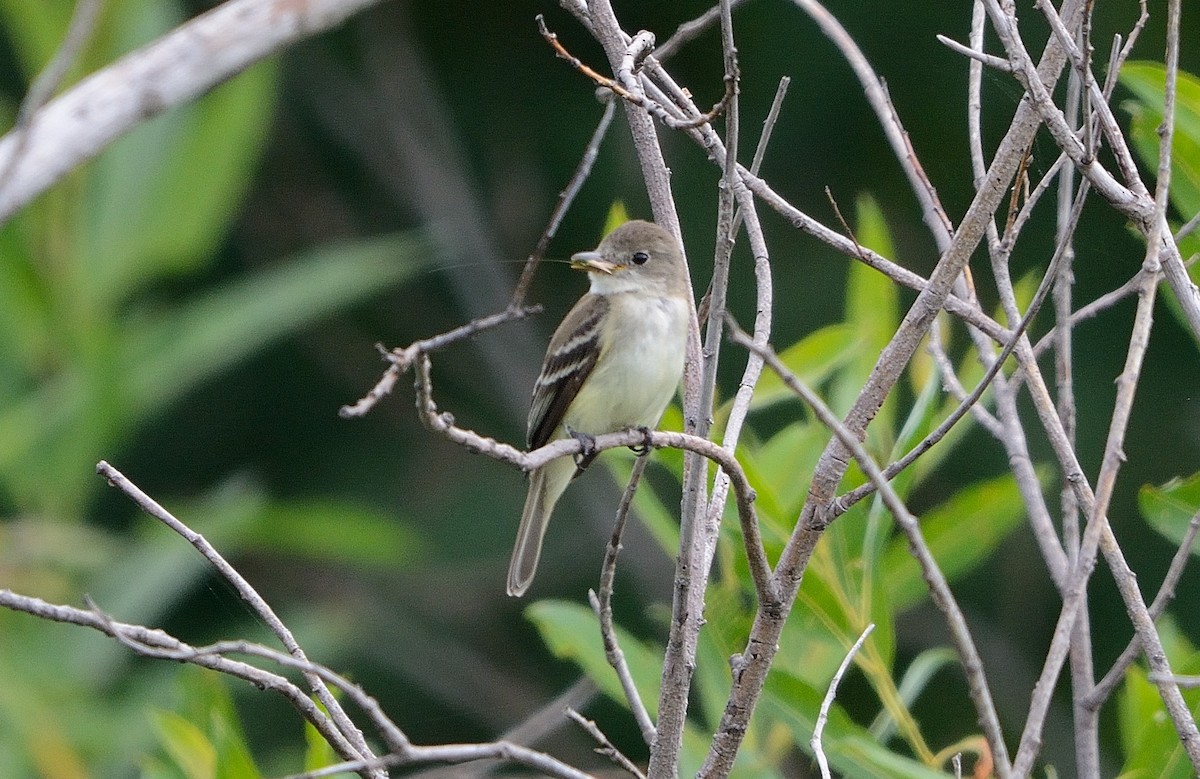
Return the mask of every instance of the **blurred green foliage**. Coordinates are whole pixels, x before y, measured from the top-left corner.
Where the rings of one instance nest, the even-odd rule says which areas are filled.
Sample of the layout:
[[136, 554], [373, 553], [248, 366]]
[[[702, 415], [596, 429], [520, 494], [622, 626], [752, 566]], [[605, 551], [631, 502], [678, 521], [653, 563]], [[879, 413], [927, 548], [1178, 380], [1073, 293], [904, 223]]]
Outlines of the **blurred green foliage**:
[[[147, 424], [160, 421], [184, 396], [271, 344], [363, 299], [408, 280], [423, 264], [429, 249], [412, 233], [321, 246], [258, 271], [181, 288], [176, 281], [205, 279], [254, 179], [274, 116], [280, 69], [265, 61], [196, 101], [136, 129], [0, 228], [0, 505], [7, 520], [0, 523], [0, 586], [75, 602], [84, 591], [125, 619], [152, 624], [167, 618], [206, 578], [207, 566], [184, 541], [156, 527], [131, 535], [82, 522], [103, 484], [94, 474], [95, 461], [118, 454]], [[63, 628], [6, 612], [0, 615], [0, 678], [7, 679], [0, 701], [0, 776], [111, 776], [148, 745], [144, 702], [111, 693], [129, 684], [138, 688], [163, 674], [129, 664], [128, 652], [114, 643], [65, 634]], [[192, 525], [230, 556], [264, 552], [386, 566], [403, 565], [415, 548], [415, 539], [377, 511], [325, 498], [278, 501], [253, 482], [240, 478], [182, 504]], [[182, 21], [185, 9], [161, 0], [121, 0], [110, 4], [75, 72], [91, 71]], [[186, 776], [249, 776], [237, 767], [250, 764], [236, 732], [206, 736], [213, 750], [199, 748], [205, 739], [179, 714], [163, 712], [152, 718], [160, 739]], [[0, 19], [28, 80], [58, 47], [72, 3], [0, 2]], [[213, 726], [237, 720], [223, 703]], [[147, 764], [149, 776], [179, 775]], [[202, 707], [204, 702], [186, 693], [184, 703]], [[210, 681], [193, 687], [219, 691], [220, 685]]]
[[[264, 438], [256, 425], [287, 398], [315, 396], [316, 413], [331, 416], [346, 373], [367, 388], [376, 365], [371, 341], [424, 337], [463, 320], [432, 245], [409, 231], [411, 198], [427, 197], [389, 156], [367, 164], [323, 116], [336, 114], [383, 151], [398, 144], [391, 127], [357, 111], [363, 99], [382, 115], [412, 107], [377, 105], [379, 86], [327, 75], [363, 66], [371, 40], [424, 49], [486, 207], [512, 258], [525, 254], [590, 131], [591, 85], [548, 53], [529, 20], [542, 10], [590, 63], [601, 61], [584, 34], [544, 3], [474, 5], [469, 16], [435, 3], [405, 5], [412, 31], [387, 27], [392, 17], [370, 14], [290, 62], [270, 61], [133, 132], [0, 228], [0, 585], [69, 603], [88, 593], [119, 619], [175, 628], [186, 637], [261, 636], [240, 606], [223, 604], [204, 564], [184, 542], [144, 519], [123, 526], [92, 469], [98, 458], [187, 465], [154, 476], [169, 487], [159, 498], [243, 568], [282, 591], [276, 604], [314, 657], [353, 671], [411, 733], [428, 742], [494, 737], [583, 670], [619, 702], [590, 613], [578, 604], [600, 550], [579, 522], [569, 552], [548, 550], [543, 600], [528, 611], [550, 651], [570, 661], [554, 665], [502, 595], [502, 568], [522, 481], [506, 469], [490, 470], [420, 430], [408, 438], [385, 409], [354, 430], [366, 442], [352, 450], [302, 409], [287, 438]], [[260, 717], [262, 696], [196, 671], [132, 658], [126, 649], [77, 629], [0, 612], [0, 776], [249, 776], [315, 768], [333, 760], [319, 739], [285, 716]], [[849, 776], [934, 776], [946, 766], [928, 757], [972, 738], [971, 714], [934, 716], [921, 702], [961, 683], [952, 654], [932, 636], [904, 642], [897, 624], [928, 608], [926, 591], [886, 512], [868, 500], [837, 521], [814, 559], [738, 769], [742, 776], [790, 775], [832, 671], [867, 621], [877, 623], [825, 731], [833, 765]], [[746, 128], [762, 117], [779, 74], [795, 77], [763, 174], [789, 198], [828, 221], [825, 184], [839, 197], [867, 188], [881, 201], [860, 200], [857, 238], [922, 271], [934, 258], [912, 204], [847, 70], [790, 6], [758, 2], [739, 12]], [[974, 604], [973, 620], [992, 629], [990, 652], [1012, 659], [996, 691], [1024, 696], [1021, 663], [1039, 662], [1054, 603], [1021, 548], [1016, 495], [963, 425], [896, 481], [917, 506], [935, 555]], [[777, 334], [787, 364], [844, 411], [908, 300], [887, 282], [804, 240], [776, 242]], [[928, 4], [878, 4], [829, 4], [876, 62], [951, 215], [973, 195], [952, 102], [962, 94], [964, 63], [934, 43], [935, 31], [964, 38], [970, 9]], [[813, 461], [829, 437], [770, 374], [762, 380], [739, 456], [752, 478], [772, 560], [794, 521]], [[729, 654], [742, 649], [753, 598], [734, 520], [727, 517], [697, 673], [697, 696], [684, 750], [694, 768], [724, 704]], [[1144, 385], [1155, 419], [1138, 419], [1113, 523], [1135, 519], [1131, 491], [1155, 468], [1192, 473], [1196, 443], [1182, 411], [1160, 400], [1195, 372], [1169, 350], [1164, 371]], [[19, 93], [57, 47], [74, 4], [69, 0], [0, 0], [2, 119], [14, 117]], [[1109, 757], [1141, 776], [1180, 776], [1182, 760], [1155, 761], [1176, 743], [1153, 690], [1136, 667], [1127, 678]], [[210, 4], [196, 0], [112, 0], [72, 77], [92, 71]], [[868, 446], [882, 460], [905, 450], [950, 409], [923, 354], [871, 429]], [[557, 247], [569, 251], [594, 240], [604, 202], [627, 197], [632, 215], [646, 216], [629, 147], [615, 129]], [[664, 133], [698, 286], [704, 282], [716, 174], [696, 149]], [[297, 354], [279, 343], [321, 340], [315, 324], [400, 284], [407, 292], [363, 332], [338, 334], [309, 387], [277, 368]], [[1139, 249], [1119, 227], [1084, 231], [1076, 270], [1080, 301], [1123, 282], [1136, 266]], [[437, 363], [440, 399], [482, 428], [507, 430], [490, 378], [460, 352]], [[618, 603], [625, 649], [647, 703], [655, 702], [663, 616], [650, 586], [642, 600]], [[1081, 450], [1102, 426], [1112, 376], [1110, 334], [1080, 328]], [[1136, 149], [1153, 168], [1161, 110], [1161, 67], [1139, 62], [1124, 72]], [[669, 478], [682, 464], [677, 452], [657, 452], [663, 467], [638, 495], [638, 513], [665, 553], [664, 572], [679, 542]], [[1173, 216], [1197, 212], [1195, 80], [1181, 79]], [[1174, 543], [1197, 505], [1190, 479], [1141, 492], [1145, 519]], [[188, 443], [245, 405], [233, 447], [274, 450], [248, 473]], [[720, 91], [711, 33], [671, 62], [688, 85]], [[630, 24], [666, 32], [708, 5], [629, 4]], [[292, 229], [286, 250], [231, 250], [231, 234], [264, 225]], [[988, 74], [985, 130], [1000, 127], [1019, 94], [1002, 76]], [[1167, 644], [1179, 671], [1196, 670], [1187, 612]], [[1097, 39], [1128, 24], [1137, 10], [1097, 7]], [[579, 293], [550, 271], [533, 294], [553, 305]], [[730, 305], [739, 312], [753, 303], [737, 256]], [[1155, 533], [1128, 534], [1144, 560], [1169, 548]], [[1125, 640], [1125, 622], [1097, 635], [1098, 648]], [[479, 347], [507, 354], [503, 333], [480, 336]], [[1016, 255], [1019, 272], [1043, 260], [1036, 252]], [[968, 386], [981, 375], [973, 360], [960, 362]], [[619, 481], [628, 463], [609, 454]], [[768, 217], [771, 240], [786, 234]]]

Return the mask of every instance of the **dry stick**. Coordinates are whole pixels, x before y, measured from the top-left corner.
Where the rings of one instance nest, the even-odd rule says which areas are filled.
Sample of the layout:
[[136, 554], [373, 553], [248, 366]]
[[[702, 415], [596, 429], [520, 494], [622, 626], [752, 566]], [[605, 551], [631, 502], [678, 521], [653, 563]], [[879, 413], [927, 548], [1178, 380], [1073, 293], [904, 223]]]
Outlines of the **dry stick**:
[[[693, 40], [713, 25], [720, 22], [722, 11], [722, 4], [718, 3], [697, 18], [680, 24], [672, 35], [655, 49], [655, 56], [660, 63], [665, 62], [674, 55], [685, 45]], [[746, 0], [731, 0], [728, 5], [731, 11], [736, 9], [745, 4]]]
[[875, 623], [869, 623], [849, 650], [843, 659], [830, 682], [819, 711], [810, 740], [810, 744], [818, 763], [822, 779], [831, 779], [830, 769], [823, 748], [822, 740], [824, 728], [828, 719], [829, 712], [835, 699], [837, 688], [854, 657], [875, 627]]
[[[1166, 79], [1164, 89], [1164, 119], [1159, 131], [1160, 137], [1159, 160], [1156, 177], [1155, 208], [1157, 217], [1150, 233], [1150, 257], [1158, 259], [1158, 242], [1170, 233], [1166, 227], [1166, 212], [1168, 208], [1178, 67], [1179, 28], [1181, 11], [1179, 0], [1170, 0], [1168, 7], [1168, 20], [1166, 70]], [[1190, 730], [1176, 718], [1176, 726], [1187, 747], [1189, 739], [1198, 738], [1196, 727], [1189, 714]], [[1193, 742], [1189, 751], [1194, 766], [1200, 772], [1200, 745]], [[1152, 670], [1163, 676], [1169, 675], [1169, 669], [1155, 668], [1153, 658], [1148, 658]], [[1152, 653], [1154, 647], [1148, 643], [1142, 643], [1144, 647]], [[1169, 691], [1160, 685], [1160, 692], [1167, 698]], [[1167, 700], [1167, 708], [1171, 709], [1172, 703]]]
[[[287, 45], [334, 27], [357, 12], [376, 4], [380, 0], [310, 0], [301, 4], [290, 0], [231, 0], [183, 24], [171, 32], [94, 73], [33, 114], [25, 132], [13, 131], [0, 139], [0, 170], [7, 170], [8, 179], [0, 194], [0, 224], [75, 167], [99, 153], [112, 140], [170, 107], [190, 101], [259, 60], [283, 50]], [[23, 150], [18, 149], [23, 134], [29, 136]], [[20, 150], [19, 160], [6, 168]]]
[[874, 71], [866, 57], [845, 29], [827, 9], [815, 0], [794, 0], [795, 4], [811, 17], [828, 39], [836, 45], [860, 82], [869, 104], [873, 109], [897, 160], [908, 178], [910, 186], [922, 209], [923, 218], [934, 237], [940, 251], [946, 251], [953, 227], [941, 204], [935, 188], [922, 168], [883, 82]]
[[[1070, 651], [1071, 690], [1074, 716], [1076, 771], [1079, 776], [1098, 776], [1100, 772], [1098, 712], [1086, 709], [1082, 703], [1090, 693], [1095, 681], [1090, 615], [1087, 609], [1082, 609], [1076, 620]], [[1054, 294], [1055, 318], [1059, 323], [1068, 321], [1071, 313], [1074, 254], [1073, 241], [1079, 218], [1073, 214], [1074, 168], [1064, 165], [1057, 176], [1058, 182], [1056, 224], [1056, 243], [1063, 248], [1064, 261], [1056, 275]], [[1064, 326], [1055, 328], [1055, 384], [1057, 391], [1056, 406], [1067, 440], [1072, 447], [1076, 447], [1076, 407], [1073, 378], [1072, 329]], [[1060, 489], [1062, 540], [1070, 565], [1076, 565], [1080, 533], [1078, 501], [1069, 485], [1063, 484]], [[1091, 129], [1090, 110], [1081, 109], [1081, 101], [1086, 106], [1080, 73], [1073, 69], [1069, 75], [1066, 100], [1068, 118], [1072, 125], [1083, 124], [1085, 131], [1085, 145], [1095, 153], [1096, 145]], [[1089, 187], [1085, 179], [1080, 186], [1080, 194]], [[1086, 36], [1091, 25], [1085, 24], [1081, 33]]]
[[640, 770], [631, 760], [617, 749], [600, 729], [595, 722], [584, 717], [576, 710], [569, 708], [565, 712], [567, 717], [577, 724], [595, 740], [599, 745], [594, 751], [609, 758], [612, 762], [630, 774], [638, 779], [645, 779], [645, 775]]
[[[961, 401], [952, 413], [902, 457], [889, 465], [881, 472], [890, 480], [909, 466], [948, 434], [951, 428], [977, 404], [998, 374], [1005, 361], [1012, 355], [1055, 284], [1059, 268], [1066, 254], [1060, 244], [1024, 315], [1020, 317], [1013, 331], [1013, 338], [1005, 344], [998, 357], [994, 359], [973, 391]], [[830, 515], [835, 517], [875, 491], [877, 486], [869, 481], [836, 499], [830, 509]], [[1076, 216], [1082, 211], [1083, 197], [1077, 200], [1075, 211]]]
[[[930, 328], [928, 349], [942, 378], [943, 389], [961, 403], [969, 396], [957, 375], [956, 369], [946, 352], [941, 333], [940, 319], [935, 318]], [[980, 403], [976, 403], [971, 406], [971, 413], [977, 423], [999, 440], [1003, 434], [1003, 429], [999, 420], [985, 407]]]
[[[1189, 561], [1196, 538], [1200, 531], [1200, 511], [1192, 516], [1182, 540], [1174, 555], [1167, 572], [1149, 609], [1150, 618], [1156, 620], [1174, 597], [1176, 587]], [[1089, 708], [1098, 711], [1116, 688], [1123, 680], [1127, 669], [1141, 654], [1141, 642], [1135, 634], [1101, 681], [1095, 684], [1084, 704]]]
[[936, 34], [936, 39], [944, 45], [956, 52], [977, 61], [985, 66], [1004, 73], [1012, 73], [1012, 67], [1008, 61], [1000, 57], [986, 53], [961, 43], [942, 34]]
[[[1121, 448], [1152, 317], [1152, 304], [1161, 255], [1165, 253], [1168, 264], [1182, 265], [1176, 246], [1170, 242], [1163, 212], [1137, 193], [1145, 189], [1136, 178], [1126, 190], [1092, 160], [1078, 158], [1079, 142], [1069, 133], [1060, 133], [1064, 121], [1040, 82], [1027, 78], [1031, 65], [1011, 19], [991, 0], [986, 0], [996, 28], [1018, 73], [1027, 74], [1022, 80], [1032, 98], [1032, 104], [1060, 144], [1095, 187], [1121, 210], [1135, 219], [1149, 235], [1146, 264], [1148, 274], [1143, 288], [1124, 372], [1120, 384], [1096, 495], [1092, 494], [1080, 471], [1070, 444], [1060, 439], [1061, 429], [1052, 408], [1045, 408], [1044, 387], [1034, 387], [1035, 406], [1067, 473], [1077, 477], [1070, 481], [1090, 518], [1074, 575], [1033, 701], [1021, 744], [1019, 768], [1030, 768], [1040, 742], [1040, 734], [1053, 685], [1063, 661], [1067, 638], [1086, 593], [1086, 580], [1094, 564], [1097, 546], [1103, 550], [1127, 609], [1143, 643], [1151, 670], [1169, 674], [1160, 642], [1135, 581], [1104, 517], [1121, 457]], [[1176, 687], [1163, 682], [1158, 687], [1193, 766], [1200, 770], [1200, 735]], [[1176, 294], [1185, 310], [1195, 305], [1196, 328], [1200, 326], [1200, 307], [1193, 284], [1183, 291], [1176, 287]], [[1119, 160], [1124, 152], [1123, 139], [1115, 138], [1104, 128]], [[1120, 198], [1122, 190], [1130, 198]]]
[[[768, 251], [751, 193], [739, 181], [735, 183], [735, 193], [755, 260], [756, 291], [755, 340], [765, 345], [769, 341], [773, 295]], [[719, 472], [716, 477], [703, 528], [697, 533], [696, 552], [690, 560], [693, 579], [706, 582], [713, 560], [720, 518], [728, 495], [729, 479]], [[730, 452], [735, 450], [754, 389], [762, 370], [762, 360], [752, 353], [748, 358], [729, 416], [722, 442], [723, 448]], [[676, 106], [685, 116], [699, 113], [688, 96], [652, 58], [647, 61], [645, 69], [651, 76], [642, 80], [650, 93], [662, 104]], [[700, 625], [698, 621], [674, 622], [679, 628], [680, 640], [670, 639], [665, 666], [675, 670], [678, 679], [695, 665], [695, 644]], [[692, 131], [692, 135], [701, 141], [723, 168], [728, 161], [724, 155], [724, 145], [710, 126], [704, 125]], [[703, 614], [703, 588], [693, 588], [690, 592], [691, 601], [684, 601], [685, 614]], [[769, 599], [764, 598], [760, 587], [760, 608], [774, 613], [777, 607], [776, 590], [767, 581]], [[767, 138], [765, 130], [752, 166], [760, 162]], [[668, 775], [674, 770], [665, 758], [661, 770]], [[674, 647], [678, 647], [679, 660], [671, 656]], [[757, 530], [754, 526], [755, 542], [751, 549], [757, 549]], [[664, 672], [664, 696], [669, 688]], [[777, 100], [781, 98], [782, 87], [777, 92]]]
[[[202, 656], [227, 658], [231, 655], [239, 654], [268, 660], [282, 666], [299, 670], [306, 676], [317, 676], [349, 697], [375, 724], [383, 741], [392, 753], [402, 753], [411, 743], [403, 732], [387, 718], [377, 701], [349, 680], [324, 666], [296, 656], [255, 643], [242, 640], [229, 640], [198, 647], [185, 645], [175, 648], [167, 648], [145, 644], [116, 630], [114, 636], [118, 641], [143, 656], [189, 663]], [[111, 618], [99, 610], [88, 597], [89, 608], [101, 619], [111, 624]]]
[[614, 526], [602, 565], [598, 594], [589, 590], [589, 600], [598, 618], [606, 659], [616, 672], [637, 724], [647, 745], [653, 744], [656, 733], [655, 725], [636, 687], [615, 633], [611, 602], [617, 561], [621, 548], [621, 540], [630, 507], [648, 460], [647, 455], [636, 458], [629, 480], [618, 507]]
[[[1089, 519], [1081, 540], [1078, 558], [1063, 594], [1063, 604], [1042, 672], [1035, 686], [1026, 723], [1013, 767], [1016, 776], [1028, 776], [1041, 744], [1041, 734], [1057, 678], [1068, 653], [1076, 616], [1086, 600], [1086, 585], [1095, 564], [1098, 550], [1107, 525], [1105, 513], [1115, 480], [1116, 471], [1122, 458], [1121, 447], [1151, 325], [1155, 285], [1152, 280], [1143, 286], [1127, 353], [1125, 369], [1118, 381], [1118, 391], [1096, 493], [1075, 481], [1082, 506]], [[1059, 422], [1053, 408], [1045, 409], [1038, 405], [1039, 416], [1054, 414], [1052, 422]], [[1060, 430], [1051, 440], [1067, 447]], [[1148, 248], [1148, 263], [1157, 247]], [[1074, 456], [1073, 452], [1060, 454], [1060, 456]], [[1121, 578], [1114, 568], [1114, 577]]]
[[[696, 566], [702, 561], [709, 543], [701, 515], [706, 489], [706, 468], [702, 459], [693, 454], [685, 455], [680, 520], [680, 548], [673, 598], [670, 634], [664, 659], [656, 740], [651, 752], [648, 774], [653, 777], [673, 777], [677, 772], [678, 754], [682, 740], [699, 630], [703, 619], [702, 606], [705, 581]], [[670, 184], [670, 177], [650, 114], [626, 101], [626, 116], [656, 221], [683, 243]], [[711, 410], [701, 407], [702, 360], [699, 324], [693, 309], [689, 322], [684, 385], [684, 430], [690, 433], [700, 431]], [[613, 72], [617, 72], [624, 58], [629, 37], [622, 31], [608, 0], [593, 0], [589, 4], [591, 31], [604, 49]]]
[[201, 647], [191, 646], [162, 631], [117, 622], [95, 608], [86, 611], [0, 590], [0, 605], [46, 619], [91, 627], [112, 637], [142, 656], [190, 663], [246, 680], [260, 689], [279, 692], [336, 747], [340, 735], [317, 705], [298, 687], [280, 675], [228, 658], [232, 654], [241, 654], [268, 660], [282, 666], [299, 670], [306, 676], [316, 676], [336, 687], [362, 709], [376, 727], [391, 753], [377, 758], [355, 759], [296, 776], [308, 777], [329, 776], [350, 771], [371, 775], [388, 765], [407, 765], [436, 762], [455, 763], [484, 759], [498, 759], [525, 765], [549, 775], [566, 779], [592, 779], [589, 775], [540, 752], [505, 741], [478, 744], [414, 745], [386, 716], [376, 701], [359, 687], [326, 667], [296, 656], [247, 641], [224, 641]]
[[1153, 683], [1168, 682], [1179, 686], [1182, 688], [1196, 688], [1200, 687], [1200, 675], [1161, 674], [1153, 673], [1146, 678]]
[[[1111, 114], [1102, 103], [1097, 108], [1111, 148], [1126, 179], [1127, 185], [1123, 185], [1093, 157], [1074, 134], [1062, 114], [1054, 103], [1047, 87], [1037, 75], [1017, 29], [1015, 18], [1005, 13], [996, 0], [985, 0], [985, 4], [995, 29], [1014, 67], [1013, 74], [1030, 97], [1029, 103], [1061, 149], [1068, 154], [1081, 173], [1089, 179], [1098, 192], [1141, 225], [1148, 225], [1153, 215], [1153, 207], [1137, 175], [1136, 167], [1114, 118], [1110, 127], [1106, 120]], [[1073, 46], [1071, 41], [1056, 35], [1053, 41], [1070, 52]], [[1085, 75], [1086, 85], [1090, 88], [1096, 84]]]
[[103, 0], [78, 0], [74, 9], [62, 42], [47, 64], [33, 81], [21, 103], [15, 122], [9, 135], [17, 134], [16, 147], [0, 166], [0, 198], [7, 185], [11, 168], [24, 152], [29, 138], [29, 126], [33, 116], [56, 92], [88, 42], [95, 27], [103, 4]]
[[1177, 242], [1181, 241], [1198, 227], [1200, 227], [1200, 212], [1197, 212], [1194, 216], [1179, 228], [1174, 237]]
[[[758, 353], [791, 391], [812, 408], [814, 414], [849, 451], [864, 473], [876, 486], [883, 502], [908, 540], [910, 551], [920, 566], [935, 606], [942, 612], [959, 656], [985, 735], [999, 734], [1000, 726], [988, 688], [981, 661], [965, 619], [942, 572], [924, 540], [918, 523], [851, 428], [841, 422], [817, 394], [784, 366], [772, 349], [759, 347], [732, 321], [728, 324], [731, 340]], [[732, 764], [720, 765], [715, 748], [709, 752], [701, 776], [725, 776]], [[718, 738], [725, 733], [725, 719], [731, 715], [728, 706]], [[1004, 764], [997, 758], [997, 767]]]
[[732, 251], [735, 240], [735, 190], [737, 182], [737, 157], [739, 146], [738, 64], [728, 0], [721, 0], [721, 33], [726, 77], [732, 85], [732, 94], [726, 115], [725, 159], [718, 191], [718, 207], [712, 280], [710, 284], [703, 347], [704, 364], [701, 379], [700, 408], [707, 416], [696, 433], [707, 437], [714, 403], [716, 378], [719, 360]]
[[[100, 461], [96, 467], [97, 473], [128, 496], [140, 508], [189, 542], [235, 590], [242, 599], [280, 641], [291, 656], [302, 662], [307, 662], [307, 658], [292, 633], [266, 602], [248, 582], [204, 537], [183, 523], [145, 493], [120, 472], [105, 461]], [[346, 759], [371, 759], [373, 755], [360, 731], [348, 717], [319, 675], [306, 672], [305, 678], [339, 730], [354, 749], [348, 753], [338, 751]]]
[[600, 145], [607, 133], [615, 114], [616, 104], [609, 92], [609, 98], [604, 100], [605, 106], [600, 119], [566, 187], [560, 192], [548, 223], [528, 259], [514, 290], [509, 308], [514, 309], [522, 306], [535, 272], [556, 233], [564, 217], [591, 171], [598, 156]]
[[[124, 643], [147, 649], [174, 651], [190, 649], [189, 645], [163, 631], [142, 626], [117, 622], [93, 610], [85, 610], [63, 605], [49, 603], [40, 599], [18, 594], [6, 589], [0, 589], [0, 606], [32, 615], [38, 618], [92, 628]], [[311, 723], [339, 754], [354, 753], [354, 749], [324, 713], [304, 691], [284, 677], [244, 663], [212, 655], [197, 655], [185, 661], [252, 683], [260, 690], [276, 692], [288, 700], [304, 719]]]
[[628, 41], [619, 65], [614, 66], [615, 79], [603, 75], [570, 53], [558, 39], [557, 35], [549, 30], [542, 14], [535, 17], [541, 35], [555, 50], [557, 55], [601, 87], [608, 89], [627, 102], [641, 108], [673, 129], [687, 129], [708, 123], [725, 111], [734, 93], [733, 82], [727, 81], [725, 94], [709, 111], [693, 119], [681, 120], [663, 106], [647, 98], [634, 83], [635, 72], [654, 48], [654, 36], [644, 30]]
[[[943, 255], [929, 281], [906, 316], [895, 338], [885, 349], [847, 419], [847, 427], [856, 432], [863, 430], [895, 383], [936, 311], [950, 300], [951, 289], [980, 240], [1038, 126], [1034, 108], [1027, 101], [1018, 106], [1012, 125], [997, 151], [993, 164], [980, 184], [979, 192], [963, 219], [948, 250]], [[779, 586], [784, 615], [791, 608], [805, 567], [826, 524], [827, 511], [850, 460], [845, 445], [835, 438], [823, 454], [814, 475], [808, 502], [776, 568], [775, 578]], [[757, 619], [751, 633], [747, 664], [739, 670], [721, 731], [713, 741], [713, 749], [721, 752], [722, 764], [730, 766], [774, 655], [782, 627], [782, 618]], [[1009, 776], [1007, 751], [994, 718], [983, 713], [991, 703], [975, 696], [976, 686], [971, 686], [975, 705], [984, 720], [985, 734], [996, 758], [999, 776]], [[817, 232], [812, 220], [776, 196], [758, 178], [742, 174], [748, 187], [790, 218], [799, 227]], [[1050, 81], [1062, 66], [1062, 50], [1051, 41], [1041, 67]]]
[[[701, 376], [699, 407], [704, 415], [695, 433], [707, 437], [711, 427], [732, 253], [738, 226], [738, 215], [736, 211], [737, 161], [740, 127], [737, 52], [733, 36], [731, 12], [728, 0], [721, 0], [719, 8], [722, 45], [726, 84], [731, 86], [732, 93], [727, 105], [725, 147], [733, 150], [726, 157], [719, 186], [713, 272], [708, 290], [702, 355], [704, 360]], [[718, 534], [718, 525], [726, 494], [715, 482], [705, 515], [702, 534], [706, 541], [701, 558], [693, 560], [692, 573], [696, 580], [706, 583]], [[692, 590], [692, 598], [682, 606], [688, 610], [703, 609], [703, 585]], [[769, 601], [760, 599], [760, 603], [774, 603], [774, 593], [768, 590]], [[666, 770], [666, 763], [658, 763], [655, 768]], [[709, 126], [700, 132], [716, 133]], [[765, 570], [765, 581], [769, 580], [769, 565]]]
[[[1070, 314], [1069, 318], [1065, 320], [1065, 326], [1069, 329], [1080, 323], [1096, 316], [1106, 310], [1114, 306], [1139, 290], [1144, 282], [1145, 271], [1140, 266], [1138, 271], [1128, 280], [1116, 289], [1104, 294]], [[1055, 329], [1045, 334], [1033, 347], [1032, 353], [1035, 358], [1043, 355], [1049, 348], [1053, 347], [1058, 327], [1063, 325], [1056, 325]]]
[[[864, 247], [861, 252], [847, 237], [823, 224], [796, 207], [772, 188], [766, 181], [744, 169], [739, 169], [743, 183], [759, 199], [779, 214], [793, 226], [834, 249], [882, 273], [901, 286], [919, 292], [929, 287], [929, 280]], [[1010, 340], [1011, 332], [983, 311], [977, 303], [952, 292], [945, 300], [944, 309], [980, 330], [997, 343], [1004, 343]], [[1002, 193], [1004, 184], [999, 185]]]
[[479, 318], [444, 333], [414, 342], [406, 347], [398, 347], [389, 351], [378, 345], [382, 358], [390, 362], [390, 366], [369, 392], [353, 404], [339, 408], [339, 416], [346, 418], [361, 417], [370, 411], [378, 402], [392, 391], [399, 376], [406, 372], [419, 357], [445, 348], [461, 340], [472, 337], [484, 331], [512, 321], [519, 320], [541, 312], [542, 306], [513, 307], [489, 316]]

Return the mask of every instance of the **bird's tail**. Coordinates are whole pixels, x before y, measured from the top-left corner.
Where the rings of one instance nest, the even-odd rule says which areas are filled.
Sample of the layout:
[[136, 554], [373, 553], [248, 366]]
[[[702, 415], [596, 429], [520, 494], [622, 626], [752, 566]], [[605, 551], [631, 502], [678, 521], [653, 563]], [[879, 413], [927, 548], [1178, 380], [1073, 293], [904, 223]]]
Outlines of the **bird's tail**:
[[507, 593], [511, 596], [518, 597], [524, 594], [534, 578], [540, 554], [543, 538], [555, 505], [574, 475], [575, 465], [571, 458], [562, 456], [531, 473], [527, 496], [508, 572]]

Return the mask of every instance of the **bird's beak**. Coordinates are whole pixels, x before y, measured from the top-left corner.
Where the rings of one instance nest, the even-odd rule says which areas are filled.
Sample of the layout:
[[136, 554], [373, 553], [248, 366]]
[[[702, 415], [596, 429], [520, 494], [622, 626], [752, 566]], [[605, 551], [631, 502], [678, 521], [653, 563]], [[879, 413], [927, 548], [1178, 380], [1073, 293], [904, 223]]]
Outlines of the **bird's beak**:
[[571, 258], [570, 267], [574, 269], [611, 275], [618, 269], [618, 265], [603, 259], [602, 255], [595, 250], [575, 253]]

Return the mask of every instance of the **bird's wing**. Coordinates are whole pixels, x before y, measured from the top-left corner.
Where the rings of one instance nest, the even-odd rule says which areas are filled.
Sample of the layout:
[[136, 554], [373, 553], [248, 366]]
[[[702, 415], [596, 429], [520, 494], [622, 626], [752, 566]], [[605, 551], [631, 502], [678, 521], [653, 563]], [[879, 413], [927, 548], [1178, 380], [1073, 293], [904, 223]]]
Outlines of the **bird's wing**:
[[610, 305], [605, 295], [586, 294], [567, 314], [551, 339], [540, 374], [535, 385], [528, 421], [528, 445], [531, 450], [541, 447], [550, 441], [561, 424], [568, 408], [598, 361], [600, 353], [600, 328]]

